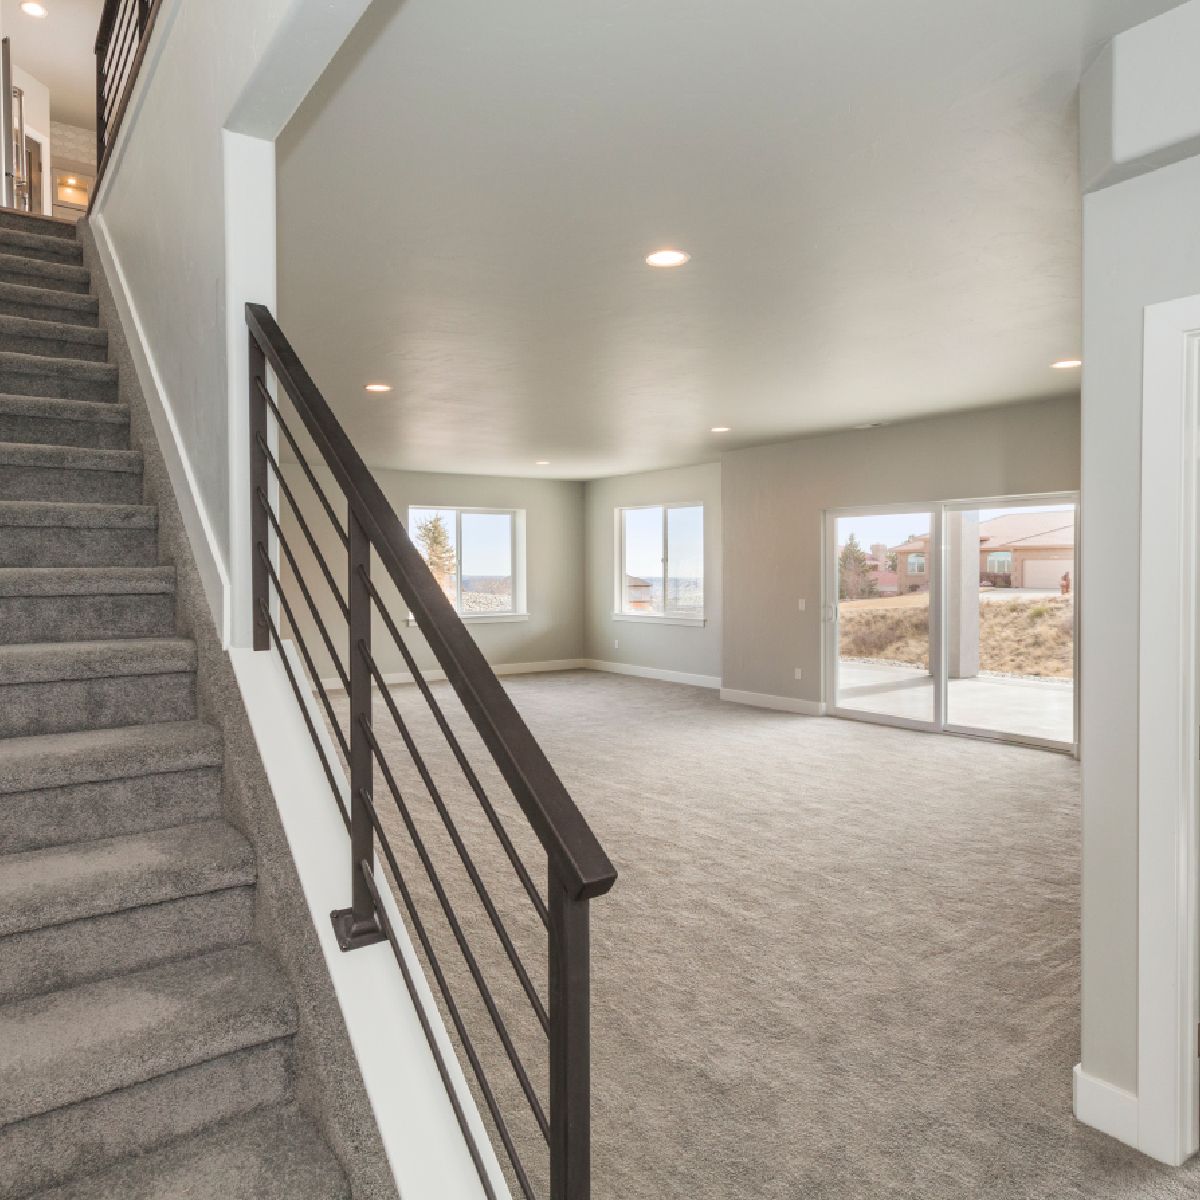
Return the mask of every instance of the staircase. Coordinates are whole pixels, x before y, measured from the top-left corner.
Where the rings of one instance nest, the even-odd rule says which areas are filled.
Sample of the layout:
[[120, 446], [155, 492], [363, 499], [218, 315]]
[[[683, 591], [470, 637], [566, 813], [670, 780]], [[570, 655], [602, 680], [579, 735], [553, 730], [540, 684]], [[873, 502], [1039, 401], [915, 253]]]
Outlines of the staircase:
[[254, 939], [256, 864], [249, 843], [222, 818], [222, 740], [217, 731], [197, 720], [195, 644], [176, 635], [174, 568], [158, 565], [157, 511], [143, 502], [141, 453], [130, 448], [129, 411], [118, 403], [118, 381], [73, 226], [0, 210], [0, 1199], [113, 1200], [333, 1200], [351, 1195], [346, 1179], [315, 1125], [298, 1109], [293, 1088], [293, 1040], [298, 1016], [289, 983]]

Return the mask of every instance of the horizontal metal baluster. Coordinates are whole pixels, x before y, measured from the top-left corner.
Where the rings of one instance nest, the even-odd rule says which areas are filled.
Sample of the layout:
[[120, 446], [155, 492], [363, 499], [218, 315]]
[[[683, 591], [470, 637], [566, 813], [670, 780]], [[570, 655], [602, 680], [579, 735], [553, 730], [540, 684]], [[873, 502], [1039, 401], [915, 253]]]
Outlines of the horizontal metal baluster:
[[257, 547], [260, 558], [265, 564], [293, 632], [295, 641], [310, 674], [312, 685], [322, 703], [347, 763], [350, 759], [349, 744], [342, 730], [308, 649], [287, 599], [283, 592], [280, 581], [261, 543]]
[[548, 927], [548, 909], [510, 838], [451, 727], [400, 632], [374, 585], [370, 583], [370, 592], [385, 625], [402, 655], [408, 669], [424, 698], [500, 842], [544, 925]]
[[275, 533], [278, 542], [285, 555], [326, 648], [334, 664], [344, 689], [349, 692], [349, 677], [325, 625], [318, 608], [304, 580], [303, 575], [288, 544], [285, 536], [265, 494], [260, 489], [257, 494], [258, 501]]
[[340, 609], [345, 620], [349, 622], [349, 606], [335, 580], [295, 497], [282, 472], [281, 468], [264, 440], [258, 434], [257, 439], [261, 451], [265, 456], [281, 489], [324, 576], [331, 592]]
[[270, 631], [314, 745], [321, 761], [323, 768], [348, 833], [350, 829], [350, 818], [341, 794], [341, 790], [326, 755], [307, 704], [289, 659], [284, 650], [280, 636], [266, 604], [262, 603], [260, 607], [261, 613]]
[[449, 925], [515, 1073], [543, 1135], [549, 1140], [549, 1125], [540, 1101], [532, 1085], [464, 933], [388, 763], [370, 726], [361, 722], [369, 743]]
[[310, 484], [320, 500], [331, 523], [341, 539], [344, 546], [349, 547], [349, 537], [327, 496], [314, 474], [297, 442], [263, 380], [260, 378], [256, 380], [257, 389], [275, 417], [280, 429], [284, 434], [297, 457], [297, 461], [302, 468]]
[[549, 1033], [549, 1018], [545, 1007], [536, 990], [453, 819], [398, 708], [372, 656], [360, 645], [358, 649], [376, 682], [388, 709], [430, 797], [438, 811], [454, 846], [539, 1021], [544, 1031]]
[[374, 876], [371, 864], [365, 861], [360, 864], [361, 873], [375, 908], [377, 918], [391, 947], [427, 1042], [435, 1061], [443, 1086], [451, 1103], [458, 1125], [466, 1143], [487, 1199], [494, 1200], [498, 1199], [445, 1062], [440, 1045], [434, 1033], [420, 995], [381, 898]]
[[535, 1200], [531, 1185], [479, 1058], [424, 925], [379, 818], [378, 813], [370, 797], [366, 797], [366, 803], [376, 835], [376, 842], [383, 852], [413, 928], [417, 936], [465, 1053], [526, 1199]]

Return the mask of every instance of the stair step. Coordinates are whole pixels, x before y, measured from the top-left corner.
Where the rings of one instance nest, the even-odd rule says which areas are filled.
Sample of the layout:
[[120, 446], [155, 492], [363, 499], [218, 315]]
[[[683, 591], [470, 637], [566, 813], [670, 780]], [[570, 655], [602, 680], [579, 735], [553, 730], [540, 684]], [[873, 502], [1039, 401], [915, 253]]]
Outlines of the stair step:
[[292, 1104], [259, 1111], [246, 1118], [229, 1122], [140, 1157], [131, 1157], [100, 1173], [40, 1194], [37, 1200], [183, 1200], [341, 1200], [349, 1200], [351, 1194], [348, 1182], [315, 1125]]
[[0, 939], [134, 908], [249, 884], [255, 878], [254, 859], [248, 842], [227, 823], [215, 819], [154, 831], [0, 857]]
[[142, 499], [142, 456], [140, 451], [38, 444], [0, 443], [0, 500], [39, 500], [117, 504], [135, 504]]
[[91, 567], [87, 568], [37, 567], [0, 568], [0, 644], [169, 636], [175, 632], [175, 572], [172, 566], [150, 567]]
[[53, 358], [40, 355], [0, 351], [0, 392], [12, 395], [27, 395], [83, 401], [116, 402], [118, 395], [118, 367], [106, 362], [89, 362], [66, 358]]
[[0, 207], [0, 228], [75, 241], [77, 232], [75, 222], [64, 219], [31, 214], [16, 209]]
[[88, 447], [102, 449], [127, 449], [129, 445], [130, 412], [126, 405], [104, 402], [66, 400], [47, 397], [0, 394], [0, 442]]
[[34, 229], [19, 230], [0, 225], [0, 254], [8, 254], [50, 262], [83, 265], [83, 249], [77, 240], [54, 235], [48, 235]]
[[0, 737], [14, 737], [194, 719], [195, 715], [194, 675], [196, 659], [195, 643], [179, 637], [101, 641], [0, 645]]
[[157, 510], [154, 506], [15, 501], [0, 501], [0, 561], [9, 566], [68, 566], [153, 565], [158, 560]]
[[9, 253], [0, 253], [0, 281], [49, 291], [86, 295], [90, 288], [90, 276], [86, 268], [71, 264], [45, 262], [35, 258]]
[[99, 324], [99, 299], [89, 294], [78, 294], [27, 286], [19, 283], [0, 282], [0, 313], [29, 319], [53, 321], [96, 328]]
[[103, 362], [107, 360], [108, 336], [105, 330], [72, 323], [0, 314], [0, 352], [11, 352], [56, 358]]
[[253, 1046], [293, 1034], [297, 1018], [287, 981], [257, 946], [249, 945], [207, 954], [17, 1002], [0, 1008], [0, 1126], [22, 1120]]
[[[102, 1170], [127, 1157], [141, 1154], [266, 1106], [281, 1104], [289, 1098], [293, 1056], [291, 1039], [281, 1039], [253, 1047], [0, 1128], [0, 1200], [23, 1200], [50, 1187]], [[189, 1195], [186, 1188], [175, 1194], [179, 1198]]]
[[223, 745], [220, 733], [212, 726], [195, 721], [161, 723], [0, 740], [0, 853], [10, 853], [152, 830], [220, 816]]

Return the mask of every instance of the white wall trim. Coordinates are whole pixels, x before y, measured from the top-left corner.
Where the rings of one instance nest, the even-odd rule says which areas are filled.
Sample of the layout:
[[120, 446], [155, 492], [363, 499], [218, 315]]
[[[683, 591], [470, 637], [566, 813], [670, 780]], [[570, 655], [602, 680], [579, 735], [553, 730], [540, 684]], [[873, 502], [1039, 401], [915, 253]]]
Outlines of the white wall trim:
[[719, 697], [725, 701], [756, 707], [809, 716], [825, 716], [827, 711], [826, 705], [820, 702], [791, 697], [786, 697], [731, 689], [721, 688]]
[[[407, 1200], [484, 1200], [484, 1193], [403, 978], [387, 942], [345, 954], [338, 947], [328, 913], [345, 905], [348, 892], [349, 839], [277, 652], [233, 648], [230, 655], [324, 958], [337, 996], [399, 1194]], [[499, 1198], [510, 1200], [509, 1190], [390, 888], [377, 864], [379, 891], [454, 1086]], [[349, 791], [338, 755], [305, 681], [302, 665], [291, 642], [284, 643], [295, 678], [306, 688], [306, 702], [345, 797]]]
[[224, 645], [228, 645], [230, 588], [228, 572], [175, 418], [172, 406], [103, 216], [99, 214], [89, 219], [99, 253], [127, 339], [133, 362], [201, 579], [205, 594]]
[[710, 689], [719, 689], [721, 685], [721, 677], [674, 671], [638, 665], [588, 659], [583, 661], [583, 666], [591, 670], [633, 676]]
[[1197, 439], [1200, 350], [1200, 296], [1151, 306], [1145, 310], [1141, 467], [1141, 541], [1138, 722], [1138, 1149], [1165, 1163], [1179, 1164], [1197, 1150], [1200, 1103], [1197, 1064], [1197, 758], [1199, 751], [1197, 732]]
[[1139, 1109], [1137, 1096], [1087, 1074], [1079, 1063], [1073, 1069], [1073, 1111], [1078, 1120], [1130, 1146], [1138, 1147]]

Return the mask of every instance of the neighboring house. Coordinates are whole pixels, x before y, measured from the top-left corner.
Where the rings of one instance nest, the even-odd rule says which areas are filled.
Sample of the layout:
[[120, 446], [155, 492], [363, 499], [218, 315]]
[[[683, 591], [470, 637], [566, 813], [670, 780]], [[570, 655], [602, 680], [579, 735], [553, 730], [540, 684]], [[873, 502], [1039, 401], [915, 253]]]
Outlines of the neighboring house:
[[[1074, 518], [1070, 512], [1012, 512], [979, 523], [979, 569], [981, 581], [1016, 588], [1047, 590], [1059, 590], [1065, 575], [1074, 589]], [[902, 593], [929, 590], [929, 535], [919, 535], [894, 548], [897, 562], [898, 590]]]
[[651, 611], [653, 607], [653, 587], [650, 581], [630, 575], [626, 575], [625, 586], [626, 611]]

